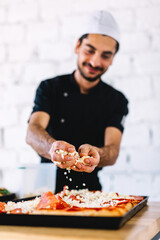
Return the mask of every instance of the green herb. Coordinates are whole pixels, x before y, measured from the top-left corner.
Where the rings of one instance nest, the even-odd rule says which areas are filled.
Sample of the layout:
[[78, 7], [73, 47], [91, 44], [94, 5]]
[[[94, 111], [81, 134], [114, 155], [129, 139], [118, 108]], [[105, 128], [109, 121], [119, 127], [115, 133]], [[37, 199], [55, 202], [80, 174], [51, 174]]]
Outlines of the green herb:
[[0, 195], [7, 195], [11, 193], [7, 190], [8, 189], [3, 188], [0, 188]]

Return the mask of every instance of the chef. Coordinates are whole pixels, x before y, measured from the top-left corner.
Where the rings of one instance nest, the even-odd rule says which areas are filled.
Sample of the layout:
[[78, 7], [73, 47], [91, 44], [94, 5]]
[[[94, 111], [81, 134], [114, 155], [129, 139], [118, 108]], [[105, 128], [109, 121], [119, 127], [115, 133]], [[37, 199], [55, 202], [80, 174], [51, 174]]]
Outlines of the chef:
[[[77, 56], [77, 68], [70, 74], [63, 75], [42, 81], [38, 87], [36, 92], [33, 109], [29, 120], [27, 132], [26, 141], [41, 157], [41, 162], [52, 162], [57, 166], [56, 183], [56, 192], [61, 191], [66, 184], [71, 189], [78, 189], [87, 188], [90, 190], [101, 190], [101, 185], [98, 177], [98, 173], [103, 167], [115, 164], [120, 149], [120, 145], [124, 128], [124, 120], [128, 112], [128, 102], [125, 96], [120, 92], [102, 81], [101, 77], [110, 67], [119, 48], [120, 40], [119, 28], [116, 21], [110, 13], [106, 11], [97, 11], [89, 16], [82, 33], [75, 46], [75, 53]], [[83, 163], [77, 162], [72, 154], [77, 150], [80, 156], [89, 156]], [[71, 153], [65, 156], [57, 153], [57, 150], [62, 150]], [[71, 171], [65, 169], [70, 167]]]

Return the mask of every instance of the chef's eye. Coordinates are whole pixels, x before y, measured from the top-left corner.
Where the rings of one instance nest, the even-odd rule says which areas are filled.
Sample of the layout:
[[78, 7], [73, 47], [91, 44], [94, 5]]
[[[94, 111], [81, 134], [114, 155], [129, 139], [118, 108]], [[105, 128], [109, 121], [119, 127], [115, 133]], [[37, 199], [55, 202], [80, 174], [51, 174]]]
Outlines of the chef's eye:
[[88, 50], [89, 53], [92, 54], [94, 53], [94, 50]]
[[94, 54], [95, 51], [92, 49], [86, 49], [86, 53], [90, 54]]
[[102, 55], [102, 58], [105, 59], [110, 59], [111, 55]]

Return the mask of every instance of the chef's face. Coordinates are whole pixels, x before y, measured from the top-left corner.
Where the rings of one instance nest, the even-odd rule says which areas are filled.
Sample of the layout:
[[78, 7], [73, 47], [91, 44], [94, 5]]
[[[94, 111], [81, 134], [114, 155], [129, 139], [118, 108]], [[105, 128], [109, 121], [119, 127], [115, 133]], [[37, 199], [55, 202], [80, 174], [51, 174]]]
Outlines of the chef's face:
[[81, 43], [79, 40], [76, 45], [75, 52], [78, 56], [77, 61], [78, 70], [83, 78], [91, 82], [95, 81], [100, 78], [101, 75], [106, 72], [109, 67], [112, 63], [116, 50], [116, 48], [117, 42], [113, 39], [110, 37], [98, 34], [88, 34], [87, 38], [84, 38]]

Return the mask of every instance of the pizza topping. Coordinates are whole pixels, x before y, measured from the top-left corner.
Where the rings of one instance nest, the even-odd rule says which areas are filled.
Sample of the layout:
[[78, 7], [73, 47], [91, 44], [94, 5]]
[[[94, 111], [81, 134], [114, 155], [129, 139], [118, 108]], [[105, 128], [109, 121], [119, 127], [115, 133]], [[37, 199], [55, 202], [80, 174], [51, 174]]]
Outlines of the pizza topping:
[[63, 200], [59, 195], [55, 195], [51, 192], [49, 192], [42, 194], [42, 195], [40, 199], [40, 201], [37, 206], [36, 209], [63, 209], [69, 207], [69, 205], [64, 201]]
[[89, 191], [88, 189], [74, 190], [69, 190], [66, 185], [63, 190], [59, 193], [54, 195], [51, 191], [42, 194], [41, 197], [38, 197], [32, 200], [27, 201], [15, 202], [11, 202], [6, 203], [0, 202], [0, 213], [28, 214], [34, 212], [34, 210], [38, 211], [43, 210], [49, 211], [51, 210], [56, 211], [54, 210], [71, 211], [75, 211], [94, 210], [99, 211], [102, 209], [106, 209], [110, 211], [117, 209], [121, 212], [121, 210], [127, 205], [125, 204], [131, 203], [131, 207], [143, 200], [143, 197], [126, 195], [120, 195], [116, 193], [106, 193], [99, 191]]
[[65, 202], [71, 206], [75, 206], [83, 208], [106, 208], [110, 206], [115, 206], [127, 203], [131, 198], [131, 200], [133, 199], [134, 201], [134, 197], [127, 195], [120, 195], [117, 193], [104, 193], [100, 191], [89, 191], [88, 189], [74, 190], [68, 190], [65, 185], [65, 189], [61, 192], [59, 194]]
[[36, 207], [40, 200], [41, 199], [37, 197], [33, 200], [23, 201], [15, 203], [17, 202], [15, 202], [9, 201], [5, 206], [5, 212], [10, 213], [16, 209], [21, 209], [23, 214], [28, 213], [29, 213], [33, 211]]
[[22, 214], [23, 213], [21, 208], [16, 208], [18, 209], [14, 209], [9, 212], [12, 214]]
[[[85, 164], [83, 165], [88, 165], [83, 161], [88, 158], [93, 158], [90, 156], [82, 155], [81, 153], [81, 157], [78, 152], [74, 151], [75, 152], [69, 152], [62, 150], [56, 150], [56, 153], [61, 155], [63, 160], [66, 155], [71, 156], [75, 158], [75, 164], [80, 163]], [[56, 162], [57, 164], [61, 164], [61, 162]], [[71, 170], [71, 168], [67, 168], [67, 170]]]
[[3, 212], [5, 212], [5, 209], [6, 203], [2, 202], [0, 202], [0, 213]]

